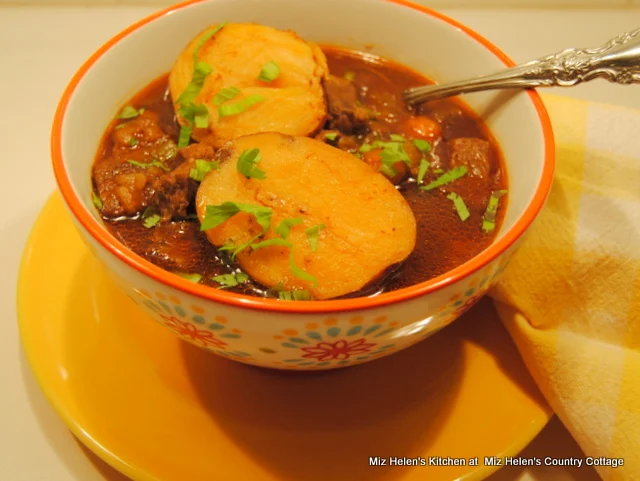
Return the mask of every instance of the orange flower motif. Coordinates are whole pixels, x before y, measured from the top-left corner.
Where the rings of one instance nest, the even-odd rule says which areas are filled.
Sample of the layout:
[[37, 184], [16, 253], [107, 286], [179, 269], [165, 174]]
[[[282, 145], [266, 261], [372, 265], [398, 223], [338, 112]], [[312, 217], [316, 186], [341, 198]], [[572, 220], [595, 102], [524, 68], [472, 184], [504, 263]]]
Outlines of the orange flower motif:
[[192, 324], [182, 321], [174, 316], [170, 316], [160, 315], [165, 320], [164, 324], [172, 330], [183, 337], [199, 343], [206, 347], [211, 346], [219, 348], [223, 348], [228, 344], [217, 338], [211, 331], [205, 330], [200, 330]]
[[313, 347], [303, 347], [302, 350], [306, 353], [301, 356], [304, 358], [316, 359], [320, 361], [339, 360], [345, 360], [349, 359], [351, 355], [363, 354], [371, 351], [371, 349], [377, 345], [374, 343], [367, 343], [365, 338], [353, 341], [340, 340], [333, 343], [327, 342], [321, 342]]

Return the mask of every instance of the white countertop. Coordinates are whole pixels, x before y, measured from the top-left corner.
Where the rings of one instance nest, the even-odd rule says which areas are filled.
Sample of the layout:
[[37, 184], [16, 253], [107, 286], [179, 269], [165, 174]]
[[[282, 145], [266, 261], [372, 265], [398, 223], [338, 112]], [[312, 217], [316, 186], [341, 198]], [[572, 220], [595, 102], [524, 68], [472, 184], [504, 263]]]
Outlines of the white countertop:
[[[152, 12], [157, 7], [147, 5], [110, 7], [0, 7], [0, 90], [3, 95], [0, 128], [2, 151], [0, 166], [0, 204], [5, 209], [0, 221], [1, 256], [0, 291], [0, 379], [4, 385], [0, 400], [0, 479], [11, 481], [121, 481], [125, 479], [82, 450], [50, 408], [37, 386], [21, 352], [16, 323], [15, 300], [16, 279], [23, 246], [32, 225], [45, 200], [55, 187], [50, 165], [49, 132], [56, 104], [67, 82], [83, 61], [106, 40], [126, 26]], [[616, 34], [640, 26], [640, 8], [611, 10], [443, 9], [445, 13], [465, 23], [498, 45], [518, 63], [571, 46], [597, 46]], [[640, 87], [622, 87], [599, 81], [587, 85], [553, 92], [572, 96], [640, 108]], [[528, 455], [581, 456], [579, 449], [558, 421], [553, 421], [526, 451]], [[571, 471], [564, 468], [528, 470], [513, 468], [495, 474], [491, 481], [540, 480], [586, 481], [598, 479], [590, 467]]]

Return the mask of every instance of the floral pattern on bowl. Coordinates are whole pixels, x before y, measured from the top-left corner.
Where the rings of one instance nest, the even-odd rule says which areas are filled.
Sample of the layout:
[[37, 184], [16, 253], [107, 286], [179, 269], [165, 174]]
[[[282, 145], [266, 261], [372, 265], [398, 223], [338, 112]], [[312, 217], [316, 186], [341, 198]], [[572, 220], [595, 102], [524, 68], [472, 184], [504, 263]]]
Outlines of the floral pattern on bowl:
[[[475, 273], [467, 283], [449, 287], [450, 294], [447, 301], [435, 310], [429, 309], [415, 321], [403, 324], [392, 310], [377, 310], [376, 315], [368, 315], [343, 313], [333, 316], [303, 316], [284, 322], [285, 327], [273, 328], [272, 334], [256, 336], [250, 339], [245, 335], [247, 320], [224, 312], [224, 306], [220, 306], [220, 312], [212, 313], [200, 304], [188, 302], [180, 295], [168, 294], [161, 292], [151, 293], [143, 288], [135, 288], [130, 298], [156, 320], [183, 340], [219, 355], [245, 363], [280, 369], [297, 370], [314, 370], [339, 368], [358, 364], [382, 357], [407, 347], [427, 337], [450, 323], [469, 309], [484, 295], [491, 284], [507, 265], [507, 257], [496, 267], [493, 263]], [[264, 329], [267, 333], [272, 329], [270, 324]]]

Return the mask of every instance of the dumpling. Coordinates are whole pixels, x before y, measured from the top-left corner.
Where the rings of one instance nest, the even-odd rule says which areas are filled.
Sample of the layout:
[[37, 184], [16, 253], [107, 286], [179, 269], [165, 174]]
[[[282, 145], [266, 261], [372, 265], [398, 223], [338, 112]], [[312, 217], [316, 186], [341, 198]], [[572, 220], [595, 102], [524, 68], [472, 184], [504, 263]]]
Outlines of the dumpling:
[[[207, 142], [217, 147], [234, 138], [254, 133], [271, 131], [300, 136], [311, 135], [321, 127], [327, 115], [327, 107], [322, 82], [328, 72], [326, 58], [320, 48], [303, 40], [294, 33], [256, 24], [229, 24], [207, 29], [194, 38], [179, 56], [170, 74], [169, 85], [180, 123], [184, 125], [193, 124], [193, 138], [197, 140], [207, 138]], [[205, 106], [206, 127], [201, 115], [199, 126], [179, 109], [190, 105]]]
[[[314, 299], [329, 299], [358, 291], [380, 277], [388, 268], [404, 261], [414, 249], [416, 240], [416, 222], [412, 211], [404, 198], [387, 179], [355, 156], [317, 140], [274, 133], [263, 133], [238, 138], [230, 142], [216, 153], [219, 167], [206, 175], [197, 192], [196, 205], [198, 216], [210, 241], [218, 247], [228, 246], [232, 251], [243, 245], [271, 240], [275, 244], [255, 250], [248, 246], [239, 252], [236, 258], [245, 272], [262, 285], [270, 288], [281, 285], [284, 290], [308, 290]], [[243, 208], [236, 214], [234, 204]], [[218, 218], [211, 229], [213, 217]], [[253, 162], [245, 162], [250, 156]]]

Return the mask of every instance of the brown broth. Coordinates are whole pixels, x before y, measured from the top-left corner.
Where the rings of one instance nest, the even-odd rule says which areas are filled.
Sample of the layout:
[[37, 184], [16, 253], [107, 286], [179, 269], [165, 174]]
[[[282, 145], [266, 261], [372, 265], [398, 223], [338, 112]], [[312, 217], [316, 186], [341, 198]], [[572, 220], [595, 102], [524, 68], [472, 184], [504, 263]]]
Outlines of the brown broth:
[[[344, 76], [348, 71], [355, 74], [354, 82], [359, 92], [362, 106], [379, 113], [379, 120], [375, 125], [376, 132], [351, 136], [341, 148], [356, 153], [359, 145], [392, 133], [410, 137], [412, 133], [404, 126], [407, 119], [418, 114], [437, 120], [442, 128], [442, 139], [434, 145], [432, 161], [435, 165], [448, 166], [450, 161], [450, 149], [447, 142], [457, 138], [475, 138], [489, 141], [494, 152], [490, 176], [482, 180], [468, 175], [452, 183], [430, 191], [419, 190], [414, 177], [408, 177], [397, 186], [413, 210], [417, 223], [417, 241], [415, 250], [403, 264], [392, 269], [375, 284], [348, 297], [368, 295], [394, 290], [420, 283], [442, 274], [469, 260], [491, 244], [502, 223], [507, 198], [501, 201], [496, 220], [496, 229], [490, 233], [482, 232], [482, 218], [492, 191], [508, 188], [504, 167], [499, 147], [482, 122], [464, 105], [454, 100], [437, 101], [422, 106], [416, 111], [406, 108], [402, 100], [402, 91], [409, 87], [431, 83], [429, 79], [397, 63], [368, 55], [332, 47], [324, 47], [330, 71], [334, 76]], [[109, 231], [128, 248], [158, 266], [172, 272], [201, 274], [203, 284], [218, 286], [210, 278], [241, 268], [208, 242], [196, 219], [180, 220], [146, 229], [140, 216], [114, 219], [104, 219]], [[176, 141], [179, 131], [167, 89], [168, 79], [164, 76], [152, 83], [132, 99], [130, 104], [159, 114], [162, 131]], [[471, 215], [465, 222], [461, 220], [446, 194], [454, 191], [463, 198]], [[112, 152], [114, 123], [105, 134], [96, 162], [106, 162]], [[228, 290], [258, 296], [273, 295], [261, 286], [250, 282]], [[425, 179], [425, 184], [439, 176], [431, 168]]]

